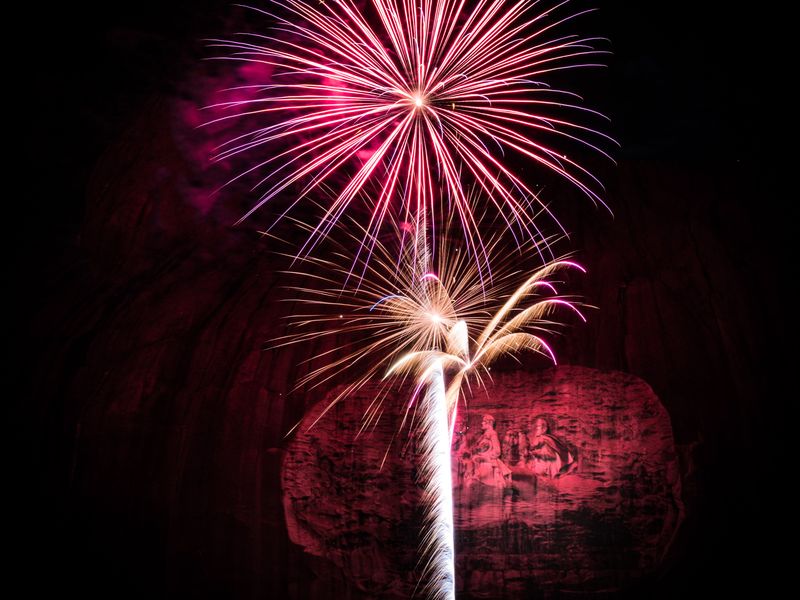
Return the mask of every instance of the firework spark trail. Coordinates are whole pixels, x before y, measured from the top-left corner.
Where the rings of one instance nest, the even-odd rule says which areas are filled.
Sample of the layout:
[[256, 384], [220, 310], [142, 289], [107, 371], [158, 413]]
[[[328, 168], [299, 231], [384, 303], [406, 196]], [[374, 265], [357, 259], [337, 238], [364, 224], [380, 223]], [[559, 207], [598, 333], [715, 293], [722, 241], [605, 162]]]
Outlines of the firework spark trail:
[[[444, 214], [455, 214], [466, 234], [467, 250], [476, 257], [485, 254], [474, 203], [463, 184], [470, 179], [515, 234], [524, 239], [543, 239], [532, 217], [549, 210], [506, 157], [508, 153], [552, 171], [572, 183], [597, 204], [605, 205], [597, 192], [603, 187], [584, 167], [564, 153], [563, 144], [579, 143], [606, 155], [597, 143], [614, 141], [594, 129], [575, 122], [571, 115], [599, 115], [576, 103], [576, 94], [547, 86], [548, 76], [560, 70], [597, 65], [591, 59], [602, 52], [591, 47], [599, 39], [557, 34], [563, 24], [587, 11], [552, 17], [567, 2], [558, 2], [548, 10], [534, 9], [538, 0], [477, 0], [471, 3], [451, 0], [369, 0], [362, 9], [354, 0], [332, 0], [320, 3], [297, 0], [268, 0], [271, 10], [257, 10], [277, 24], [268, 35], [242, 34], [231, 40], [212, 40], [211, 44], [231, 52], [224, 59], [265, 65], [275, 70], [268, 83], [244, 86], [257, 97], [225, 101], [209, 107], [227, 112], [208, 122], [263, 118], [266, 125], [227, 141], [219, 147], [215, 158], [222, 161], [241, 154], [255, 157], [253, 165], [234, 179], [257, 173], [262, 195], [242, 220], [286, 190], [300, 186], [300, 192], [281, 216], [325, 183], [336, 187], [335, 195], [299, 253], [307, 254], [359, 200], [368, 185], [376, 185], [364, 238], [376, 236], [389, 215], [415, 223], [418, 231], [433, 229]], [[351, 176], [338, 185], [333, 175], [344, 170]]]
[[420, 454], [424, 457], [420, 469], [420, 478], [424, 485], [426, 508], [426, 524], [421, 544], [424, 565], [421, 576], [429, 596], [434, 600], [455, 600], [455, 560], [452, 475], [451, 466], [451, 431], [448, 423], [449, 413], [444, 382], [443, 364], [437, 360], [429, 370], [425, 384], [427, 388], [424, 399], [424, 409], [419, 427], [421, 443]]

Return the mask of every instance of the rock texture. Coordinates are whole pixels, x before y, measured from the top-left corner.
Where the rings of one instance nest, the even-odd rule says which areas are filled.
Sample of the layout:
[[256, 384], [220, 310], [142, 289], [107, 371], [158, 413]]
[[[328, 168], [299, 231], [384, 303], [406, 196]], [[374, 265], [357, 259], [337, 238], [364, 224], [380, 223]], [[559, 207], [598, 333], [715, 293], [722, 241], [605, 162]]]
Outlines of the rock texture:
[[[646, 382], [627, 374], [576, 367], [560, 367], [537, 374], [518, 372], [498, 375], [486, 390], [477, 390], [456, 425], [464, 440], [453, 452], [455, 486], [458, 591], [461, 598], [504, 598], [539, 597], [558, 592], [589, 593], [629, 586], [656, 569], [665, 558], [683, 515], [679, 474], [669, 416]], [[310, 429], [297, 434], [287, 449], [281, 472], [285, 512], [290, 538], [311, 554], [331, 560], [360, 589], [377, 597], [410, 597], [414, 587], [415, 547], [420, 515], [413, 431], [395, 436], [402, 404], [401, 393], [387, 400], [387, 411], [372, 432], [355, 437], [363, 411], [377, 390], [369, 385], [347, 401], [339, 404]], [[529, 431], [536, 417], [548, 420], [551, 435], [563, 442], [574, 458], [574, 468], [557, 476], [537, 475], [503, 449], [511, 475], [502, 485], [470, 482], [458, 467], [463, 451], [475, 446], [484, 414], [492, 414], [499, 437], [508, 446], [510, 432]], [[305, 417], [302, 427], [307, 427], [327, 405], [325, 399]]]

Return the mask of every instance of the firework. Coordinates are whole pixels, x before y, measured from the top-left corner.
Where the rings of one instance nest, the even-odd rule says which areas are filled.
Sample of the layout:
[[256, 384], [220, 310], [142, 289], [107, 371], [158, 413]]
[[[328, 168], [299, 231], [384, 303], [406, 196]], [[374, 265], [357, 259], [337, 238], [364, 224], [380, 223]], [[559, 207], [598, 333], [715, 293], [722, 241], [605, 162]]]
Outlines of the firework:
[[[426, 352], [441, 352], [451, 360], [465, 360], [481, 374], [480, 368], [522, 338], [506, 338], [498, 335], [512, 328], [530, 328], [543, 334], [552, 333], [559, 323], [543, 318], [563, 304], [577, 310], [574, 299], [558, 295], [555, 284], [545, 279], [557, 270], [578, 265], [568, 261], [552, 262], [528, 278], [518, 266], [526, 257], [537, 252], [536, 245], [526, 244], [520, 249], [510, 251], [503, 246], [501, 235], [486, 240], [485, 247], [494, 265], [494, 272], [487, 278], [470, 256], [462, 239], [450, 237], [448, 227], [440, 231], [438, 252], [434, 255], [422, 236], [406, 223], [396, 225], [395, 244], [371, 239], [372, 258], [349, 249], [367, 234], [351, 221], [348, 231], [327, 242], [325, 257], [308, 257], [287, 273], [302, 280], [291, 288], [293, 297], [288, 300], [298, 303], [289, 318], [290, 334], [274, 341], [273, 348], [334, 337], [333, 347], [311, 359], [315, 366], [297, 382], [297, 387], [318, 387], [347, 375], [349, 382], [332, 402], [331, 407], [370, 380], [382, 379], [388, 367], [404, 357], [407, 362], [429, 356]], [[471, 354], [463, 348], [469, 344], [468, 331], [476, 332], [492, 326], [496, 335], [476, 340], [479, 344]], [[364, 428], [382, 413], [381, 402], [391, 389], [389, 385], [365, 414]], [[529, 306], [526, 313], [518, 309], [519, 301], [540, 298], [538, 309]], [[512, 315], [515, 320], [500, 329], [498, 320]], [[503, 306], [499, 313], [492, 312], [496, 306]], [[409, 369], [397, 369], [405, 374], [413, 372]]]
[[[230, 97], [209, 107], [216, 114], [206, 124], [231, 123], [239, 132], [216, 148], [215, 160], [248, 163], [231, 182], [246, 181], [261, 195], [239, 222], [282, 195], [293, 197], [279, 208], [274, 225], [302, 203], [315, 203], [321, 216], [309, 226], [298, 220], [308, 237], [295, 254], [295, 273], [307, 281], [294, 287], [299, 303], [290, 320], [296, 330], [275, 346], [311, 341], [332, 335], [347, 341], [314, 358], [320, 362], [297, 386], [320, 386], [347, 372], [356, 374], [319, 416], [371, 379], [383, 379], [384, 386], [365, 412], [362, 429], [377, 421], [396, 377], [415, 381], [400, 428], [417, 419], [422, 461], [419, 475], [426, 494], [426, 521], [422, 544], [423, 574], [431, 598], [455, 599], [452, 487], [449, 448], [462, 389], [473, 377], [480, 383], [495, 359], [529, 350], [557, 360], [546, 340], [558, 327], [554, 312], [567, 309], [584, 318], [575, 299], [558, 294], [555, 272], [582, 267], [567, 259], [547, 261], [543, 252], [552, 240], [539, 229], [540, 216], [548, 216], [566, 233], [522, 172], [528, 164], [556, 174], [601, 206], [599, 180], [567, 153], [582, 145], [607, 156], [601, 147], [612, 139], [581, 121], [603, 116], [580, 105], [577, 95], [552, 86], [556, 71], [596, 65], [598, 39], [561, 33], [566, 22], [584, 13], [561, 13], [568, 0], [555, 0], [543, 10], [538, 0], [266, 0], [267, 10], [255, 9], [273, 24], [266, 34], [246, 33], [210, 43], [229, 53], [221, 58], [259, 67], [262, 79], [228, 91]], [[481, 229], [487, 211], [515, 238], [517, 254], [508, 251], [500, 236]], [[533, 251], [541, 256], [545, 265], [530, 275], [511, 265]], [[323, 242], [335, 248], [321, 258], [311, 251]], [[386, 246], [380, 241], [388, 228], [396, 243]], [[344, 221], [352, 226], [333, 236], [333, 228]]]
[[[581, 266], [569, 260], [556, 260], [531, 274], [508, 298], [501, 308], [492, 315], [471, 347], [468, 320], [457, 320], [449, 331], [447, 347], [411, 351], [401, 356], [387, 371], [387, 375], [409, 372], [417, 373], [419, 385], [424, 385], [429, 378], [429, 373], [440, 366], [456, 368], [447, 390], [448, 410], [456, 407], [462, 383], [467, 376], [474, 373], [480, 378], [482, 372], [486, 373], [493, 362], [502, 356], [527, 350], [542, 354], [556, 364], [557, 360], [553, 351], [541, 335], [529, 330], [548, 331], [550, 326], [557, 324], [546, 317], [559, 307], [564, 307], [575, 313], [582, 321], [587, 321], [575, 301], [561, 297], [540, 297], [540, 288], [555, 295], [557, 289], [547, 278], [559, 269], [572, 268], [585, 272]], [[537, 299], [524, 308], [520, 306], [522, 302], [533, 298]]]
[[331, 0], [324, 2], [297, 0], [268, 0], [268, 10], [258, 10], [275, 25], [268, 34], [245, 33], [230, 40], [211, 40], [211, 44], [229, 51], [225, 59], [257, 64], [271, 73], [263, 80], [229, 91], [237, 97], [209, 107], [224, 112], [208, 123], [238, 119], [249, 129], [255, 120], [264, 124], [230, 139], [217, 149], [217, 161], [245, 154], [251, 165], [236, 178], [253, 176], [262, 195], [242, 220], [288, 189], [297, 192], [282, 216], [327, 184], [335, 193], [299, 254], [307, 254], [355, 204], [369, 197], [367, 216], [362, 222], [366, 238], [377, 236], [389, 216], [414, 223], [417, 231], [432, 231], [445, 216], [456, 215], [465, 234], [466, 250], [475, 256], [489, 256], [481, 238], [474, 198], [464, 185], [474, 186], [519, 238], [543, 241], [533, 217], [550, 211], [514, 164], [533, 164], [559, 174], [598, 204], [604, 204], [598, 193], [601, 187], [593, 175], [565, 152], [577, 143], [604, 153], [597, 144], [611, 138], [578, 122], [597, 113], [579, 105], [576, 95], [547, 84], [555, 71], [596, 65], [596, 39], [560, 33], [564, 24], [582, 13], [557, 16], [566, 1], [542, 11], [537, 1], [478, 0], [471, 2], [448, 0]]
[[[555, 261], [532, 275], [516, 290], [497, 313], [493, 315], [477, 339], [471, 353], [467, 321], [459, 319], [451, 325], [444, 349], [414, 350], [404, 355], [388, 369], [387, 376], [410, 371], [417, 375], [416, 397], [422, 387], [426, 388], [425, 405], [421, 419], [422, 457], [421, 477], [425, 487], [428, 518], [422, 544], [422, 555], [428, 558], [423, 573], [431, 598], [455, 599], [451, 463], [450, 451], [460, 391], [466, 376], [481, 369], [488, 370], [490, 364], [501, 356], [527, 349], [544, 354], [556, 362], [555, 355], [541, 336], [524, 329], [541, 327], [548, 312], [558, 305], [569, 307], [585, 320], [575, 303], [559, 298], [540, 299], [526, 308], [515, 311], [520, 302], [536, 294], [537, 286], [555, 292], [554, 286], [545, 278], [558, 269], [566, 267], [582, 268], [571, 261]], [[444, 375], [447, 370], [454, 372], [449, 386], [445, 387]]]
[[[313, 331], [290, 335], [288, 343], [304, 342], [333, 333], [362, 339], [357, 348], [339, 346], [328, 353], [336, 358], [310, 373], [300, 384], [324, 382], [347, 368], [356, 368], [362, 375], [346, 386], [322, 413], [381, 372], [385, 382], [394, 376], [412, 375], [417, 383], [407, 403], [401, 430], [410, 414], [419, 414], [420, 477], [425, 493], [426, 521], [421, 545], [422, 577], [430, 597], [444, 600], [455, 598], [452, 488], [450, 447], [461, 386], [471, 374], [481, 375], [497, 357], [527, 349], [543, 354], [555, 362], [555, 356], [542, 336], [559, 324], [548, 317], [558, 307], [566, 307], [583, 318], [575, 300], [558, 294], [552, 275], [564, 268], [584, 269], [570, 260], [555, 261], [526, 277], [509, 265], [515, 256], [505, 251], [503, 261], [497, 241], [487, 242], [497, 267], [490, 283], [482, 280], [476, 264], [444, 235], [438, 260], [434, 260], [421, 234], [411, 233], [412, 244], [402, 248], [397, 259], [381, 242], [374, 242], [375, 258], [363, 265], [365, 274], [354, 287], [342, 288], [335, 276], [352, 277], [352, 258], [343, 252], [333, 252], [334, 260], [308, 259], [333, 275], [314, 275], [312, 287], [296, 287], [306, 305], [346, 312], [337, 315], [320, 312], [292, 315], [294, 325]], [[380, 417], [382, 401], [390, 389], [388, 385], [366, 410], [362, 428]], [[482, 331], [473, 341], [469, 331]]]

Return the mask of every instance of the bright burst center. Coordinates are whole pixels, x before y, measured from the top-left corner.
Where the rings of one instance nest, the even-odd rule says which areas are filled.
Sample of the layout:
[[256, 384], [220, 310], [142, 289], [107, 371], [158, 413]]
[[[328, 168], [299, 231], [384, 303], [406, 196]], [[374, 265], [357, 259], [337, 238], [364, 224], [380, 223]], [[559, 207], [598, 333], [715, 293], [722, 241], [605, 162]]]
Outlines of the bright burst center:
[[425, 106], [425, 100], [421, 93], [417, 93], [412, 96], [413, 101], [416, 108], [421, 108]]

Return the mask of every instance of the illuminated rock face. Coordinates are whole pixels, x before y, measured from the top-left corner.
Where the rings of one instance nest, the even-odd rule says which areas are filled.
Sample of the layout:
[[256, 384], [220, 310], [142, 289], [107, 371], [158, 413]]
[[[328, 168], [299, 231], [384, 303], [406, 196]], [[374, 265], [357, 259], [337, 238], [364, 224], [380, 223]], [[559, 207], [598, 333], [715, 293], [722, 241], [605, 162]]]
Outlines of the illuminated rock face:
[[[625, 588], [655, 570], [666, 555], [683, 515], [679, 476], [668, 414], [647, 384], [627, 374], [576, 367], [560, 367], [536, 374], [521, 372], [496, 375], [488, 390], [477, 390], [459, 417], [453, 453], [458, 587], [460, 598], [513, 598], [546, 595], [559, 591], [587, 592]], [[311, 554], [329, 560], [362, 590], [380, 596], [409, 596], [415, 583], [415, 545], [420, 522], [419, 489], [414, 480], [414, 438], [403, 430], [390, 445], [402, 412], [401, 396], [387, 400], [385, 413], [372, 432], [355, 438], [363, 411], [375, 395], [376, 388], [366, 386], [357, 396], [337, 406], [308, 432], [298, 434], [288, 446], [282, 469], [283, 500], [290, 538]], [[311, 423], [326, 405], [325, 399], [305, 417], [304, 425]], [[492, 443], [492, 427], [500, 444], [500, 457]]]

